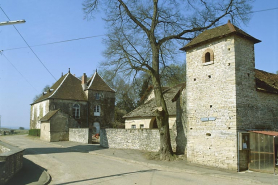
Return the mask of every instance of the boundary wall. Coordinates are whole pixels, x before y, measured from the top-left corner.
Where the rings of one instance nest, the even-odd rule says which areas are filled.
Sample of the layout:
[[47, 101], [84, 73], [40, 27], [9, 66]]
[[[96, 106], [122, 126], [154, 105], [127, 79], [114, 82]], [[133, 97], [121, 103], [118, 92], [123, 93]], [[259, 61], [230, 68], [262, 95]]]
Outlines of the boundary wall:
[[17, 147], [11, 145], [0, 141], [0, 184], [4, 184], [8, 182], [23, 166], [23, 153], [24, 149], [21, 149]]
[[69, 128], [69, 141], [77, 142], [82, 143], [91, 144], [92, 142], [92, 130], [88, 128]]
[[[159, 130], [157, 129], [114, 129], [108, 128], [106, 129], [101, 129], [100, 132], [100, 145], [103, 147], [108, 148], [127, 149], [146, 150], [144, 151], [158, 152], [160, 148], [160, 137]], [[176, 136], [170, 129], [171, 138], [171, 142], [173, 150], [175, 151], [176, 147], [176, 142], [175, 140]]]

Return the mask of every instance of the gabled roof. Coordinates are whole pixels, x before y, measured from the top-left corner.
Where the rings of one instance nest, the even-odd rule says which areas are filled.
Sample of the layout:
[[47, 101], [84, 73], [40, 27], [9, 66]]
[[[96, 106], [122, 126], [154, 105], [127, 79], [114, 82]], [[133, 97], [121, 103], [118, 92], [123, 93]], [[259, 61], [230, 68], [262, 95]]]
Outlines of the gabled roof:
[[230, 23], [230, 21], [226, 24], [212, 29], [206, 30], [200, 34], [187, 44], [187, 45], [180, 49], [185, 51], [190, 48], [192, 48], [199, 45], [204, 43], [210, 41], [221, 38], [225, 36], [231, 35], [233, 34], [238, 35], [245, 38], [250, 40], [254, 42], [254, 43], [258, 43], [261, 42], [261, 41], [253, 37], [237, 27]]
[[83, 90], [81, 85], [81, 81], [70, 73], [68, 73], [63, 76], [57, 81], [54, 84], [50, 89], [33, 103], [31, 104], [34, 104], [42, 101], [48, 99], [57, 99], [72, 100], [83, 101], [87, 101], [86, 95], [85, 94]]
[[88, 88], [86, 89], [100, 91], [104, 91], [115, 92], [102, 78], [96, 71], [93, 76], [90, 79], [87, 84], [88, 84]]
[[[138, 107], [124, 116], [123, 116], [124, 118], [139, 117], [151, 117], [155, 116], [155, 114], [154, 112], [156, 109], [157, 108], [156, 103], [154, 98], [153, 98], [142, 105]], [[181, 83], [181, 84], [175, 86], [171, 88], [167, 88], [167, 89], [163, 91], [163, 96], [165, 100], [169, 115], [171, 116], [175, 116], [176, 114], [176, 102], [173, 102], [172, 100], [175, 96], [181, 89], [185, 87], [185, 83]]]
[[60, 109], [56, 110], [53, 110], [48, 112], [45, 116], [40, 119], [40, 121], [43, 121], [41, 122], [46, 121], [47, 121], [51, 119], [59, 110]]
[[269, 73], [261, 70], [255, 69], [255, 73], [256, 85], [257, 90], [270, 93], [278, 94], [278, 75], [276, 74]]

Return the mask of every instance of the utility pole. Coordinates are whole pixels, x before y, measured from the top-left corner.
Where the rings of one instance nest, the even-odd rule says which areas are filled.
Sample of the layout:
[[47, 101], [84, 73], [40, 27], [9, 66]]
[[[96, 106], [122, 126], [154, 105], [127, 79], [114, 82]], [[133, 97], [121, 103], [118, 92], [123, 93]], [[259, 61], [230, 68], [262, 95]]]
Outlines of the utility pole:
[[0, 131], [1, 129], [1, 114], [0, 116]]
[[25, 23], [26, 22], [23, 18], [23, 20], [9, 21], [4, 22], [0, 22], [0, 26], [10, 25], [17, 24]]

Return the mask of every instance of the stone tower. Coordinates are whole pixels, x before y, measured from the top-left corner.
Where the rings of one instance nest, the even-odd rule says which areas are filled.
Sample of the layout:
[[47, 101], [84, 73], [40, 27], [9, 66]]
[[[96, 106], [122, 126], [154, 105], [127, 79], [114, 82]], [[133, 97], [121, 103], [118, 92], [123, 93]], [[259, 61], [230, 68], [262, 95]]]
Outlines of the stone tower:
[[186, 51], [187, 70], [186, 77], [186, 90], [185, 94], [186, 104], [184, 108], [186, 111], [187, 139], [187, 157], [188, 161], [205, 165], [234, 170], [237, 170], [238, 155], [237, 142], [237, 134], [238, 130], [249, 126], [244, 122], [245, 116], [238, 112], [247, 105], [248, 101], [252, 101], [252, 95], [256, 92], [255, 88], [254, 59], [254, 44], [260, 41], [249, 35], [230, 23], [203, 32], [180, 50]]

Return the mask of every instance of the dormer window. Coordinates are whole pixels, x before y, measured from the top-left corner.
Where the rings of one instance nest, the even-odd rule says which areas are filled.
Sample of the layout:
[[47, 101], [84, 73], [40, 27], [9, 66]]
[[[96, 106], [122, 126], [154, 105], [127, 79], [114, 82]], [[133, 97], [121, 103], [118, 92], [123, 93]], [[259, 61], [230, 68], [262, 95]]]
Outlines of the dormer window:
[[80, 119], [80, 105], [78, 104], [74, 104], [73, 107], [73, 117], [76, 119]]
[[202, 61], [203, 65], [209, 65], [214, 63], [214, 54], [212, 49], [206, 49], [202, 57]]

